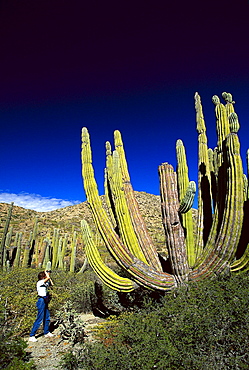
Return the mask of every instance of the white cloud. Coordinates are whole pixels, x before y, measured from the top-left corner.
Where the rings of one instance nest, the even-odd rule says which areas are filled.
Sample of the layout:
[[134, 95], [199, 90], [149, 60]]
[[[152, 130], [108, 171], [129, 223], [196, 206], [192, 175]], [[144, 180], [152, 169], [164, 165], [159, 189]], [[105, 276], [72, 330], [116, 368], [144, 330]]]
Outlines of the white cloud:
[[33, 194], [22, 192], [18, 194], [5, 192], [0, 192], [0, 203], [9, 203], [14, 202], [14, 205], [33, 210], [41, 212], [45, 212], [54, 210], [65, 207], [70, 206], [81, 203], [78, 199], [77, 201], [73, 201], [48, 197], [44, 197], [38, 194]]

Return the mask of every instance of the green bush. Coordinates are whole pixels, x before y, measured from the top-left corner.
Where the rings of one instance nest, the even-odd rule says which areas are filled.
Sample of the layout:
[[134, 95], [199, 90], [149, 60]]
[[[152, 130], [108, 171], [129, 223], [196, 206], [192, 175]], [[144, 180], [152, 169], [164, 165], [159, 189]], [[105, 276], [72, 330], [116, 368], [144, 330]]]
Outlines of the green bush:
[[192, 283], [165, 296], [160, 303], [154, 304], [152, 300], [146, 304], [144, 308], [134, 313], [127, 315], [122, 315], [113, 323], [103, 325], [97, 340], [94, 344], [85, 344], [78, 353], [74, 352], [71, 356], [65, 356], [65, 369], [71, 369], [99, 370], [106, 368], [110, 370], [141, 369], [145, 370], [160, 369], [194, 370], [249, 369], [248, 347], [249, 343], [249, 299], [248, 295], [249, 281], [248, 275], [246, 274], [198, 283]]
[[8, 323], [4, 315], [3, 311], [1, 311], [0, 318], [0, 369], [17, 370], [15, 369], [22, 370], [28, 370], [35, 369], [33, 362], [28, 362], [27, 354], [25, 350], [27, 346], [26, 342], [20, 338], [12, 336], [12, 332], [8, 325]]
[[[36, 288], [37, 276], [41, 269], [20, 268], [16, 269], [12, 269], [8, 272], [0, 272], [0, 309], [7, 319], [10, 326], [11, 326], [13, 335], [25, 335], [29, 333], [36, 317], [37, 312], [36, 308], [37, 294]], [[70, 299], [75, 309], [79, 312], [90, 312], [92, 309], [92, 305], [96, 299], [94, 289], [94, 280], [93, 275], [89, 272], [82, 274], [70, 274], [64, 271], [56, 270], [52, 274], [54, 285], [50, 291], [52, 298], [49, 307], [52, 320], [56, 316], [56, 312]]]

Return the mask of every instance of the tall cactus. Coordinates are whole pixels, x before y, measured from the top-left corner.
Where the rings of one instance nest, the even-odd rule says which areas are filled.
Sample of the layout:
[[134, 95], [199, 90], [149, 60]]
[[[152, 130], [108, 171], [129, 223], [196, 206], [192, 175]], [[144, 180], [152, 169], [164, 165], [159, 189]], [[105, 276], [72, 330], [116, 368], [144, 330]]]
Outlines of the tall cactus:
[[70, 267], [69, 271], [72, 272], [74, 272], [75, 268], [76, 249], [77, 245], [77, 234], [75, 230], [73, 233], [71, 247], [71, 252], [70, 263]]
[[13, 267], [18, 267], [20, 266], [21, 250], [22, 234], [21, 232], [16, 234], [17, 236], [17, 249], [15, 257], [13, 264]]
[[7, 235], [9, 227], [12, 214], [12, 210], [13, 208], [14, 202], [11, 202], [9, 207], [8, 210], [7, 218], [6, 219], [4, 228], [1, 241], [0, 248], [0, 269], [4, 268], [3, 267], [4, 261], [5, 245], [5, 242]]
[[[239, 128], [238, 118], [234, 110], [231, 94], [223, 93], [227, 103], [225, 107], [216, 95], [212, 98], [215, 105], [217, 132], [217, 147], [213, 150], [208, 148], [205, 124], [200, 97], [196, 92], [195, 97], [195, 103], [199, 148], [198, 173], [198, 204], [197, 237], [193, 238], [193, 231], [192, 216], [185, 217], [193, 199], [194, 183], [189, 182], [185, 151], [181, 140], [177, 141], [177, 158], [178, 164], [177, 175], [170, 164], [164, 163], [159, 166], [160, 189], [163, 223], [165, 231], [171, 271], [167, 272], [158, 267], [158, 258], [155, 246], [147, 237], [147, 231], [136, 203], [128, 172], [121, 135], [117, 130], [114, 134], [115, 149], [112, 154], [110, 143], [107, 144], [107, 164], [105, 185], [108, 189], [112, 218], [115, 217], [115, 222], [110, 220], [102, 205], [98, 192], [93, 169], [89, 134], [86, 128], [82, 128], [82, 172], [86, 196], [99, 231], [110, 253], [130, 278], [125, 284], [128, 289], [134, 289], [130, 281], [133, 280], [135, 284], [158, 290], [168, 290], [189, 280], [200, 280], [217, 274], [232, 266], [232, 269], [242, 264], [234, 262], [243, 224], [244, 190], [244, 178], [240, 153], [240, 146], [237, 132]], [[100, 259], [96, 246], [92, 240], [88, 226], [84, 223], [82, 227], [85, 234], [86, 251], [87, 257], [94, 270], [105, 283], [111, 287], [125, 290], [123, 283], [119, 285], [119, 277], [115, 276]], [[249, 257], [248, 247], [244, 254], [243, 264]], [[130, 233], [135, 236], [131, 238]]]
[[[176, 146], [177, 164], [177, 174], [179, 198], [180, 203], [184, 201], [189, 185], [188, 169], [186, 155], [184, 146], [182, 140], [177, 140]], [[189, 211], [183, 214], [183, 202], [179, 209], [182, 214], [182, 225], [184, 229], [185, 233], [186, 244], [188, 261], [190, 267], [193, 267], [195, 262], [196, 256], [195, 246], [194, 241], [193, 226], [192, 207], [192, 203]], [[193, 184], [189, 192], [194, 195], [196, 191], [192, 191], [193, 186]], [[186, 200], [184, 204], [186, 207]]]

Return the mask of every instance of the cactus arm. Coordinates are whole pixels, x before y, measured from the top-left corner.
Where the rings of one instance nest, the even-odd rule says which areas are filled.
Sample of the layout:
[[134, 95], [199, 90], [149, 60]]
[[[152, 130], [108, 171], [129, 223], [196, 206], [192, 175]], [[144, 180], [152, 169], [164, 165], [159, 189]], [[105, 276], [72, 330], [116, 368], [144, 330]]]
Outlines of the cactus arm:
[[48, 237], [45, 239], [46, 245], [43, 261], [42, 264], [43, 269], [44, 268], [46, 268], [47, 263], [50, 261], [51, 257], [51, 242]]
[[42, 266], [44, 258], [45, 258], [46, 249], [48, 245], [48, 239], [46, 238], [44, 239], [43, 239], [41, 247], [39, 256], [38, 261], [38, 266]]
[[58, 268], [63, 270], [64, 266], [63, 261], [63, 238], [61, 237], [59, 238], [58, 251]]
[[98, 192], [97, 185], [94, 177], [94, 173], [92, 163], [92, 159], [89, 136], [87, 129], [83, 127], [82, 132], [82, 171], [84, 186], [88, 202], [92, 210], [93, 217], [96, 223], [100, 233], [108, 249], [117, 262], [130, 274], [134, 277], [134, 280], [140, 284], [154, 289], [167, 290], [173, 289], [176, 285], [175, 277], [166, 273], [162, 273], [150, 267], [136, 258], [131, 254], [115, 232], [109, 219], [102, 206]]
[[177, 190], [177, 185], [176, 174], [172, 166], [167, 163], [164, 163], [159, 166], [160, 190], [163, 222], [167, 240], [167, 245], [173, 273], [176, 277], [177, 281], [181, 283], [187, 279], [189, 270], [187, 258], [185, 241], [184, 236], [184, 231], [181, 225], [178, 212], [179, 204]]
[[87, 260], [95, 272], [104, 283], [112, 289], [123, 292], [129, 292], [133, 290], [137, 287], [136, 283], [129, 279], [121, 277], [110, 269], [109, 267], [105, 265], [101, 258], [98, 250], [93, 240], [92, 234], [88, 225], [86, 221], [82, 219], [81, 224], [82, 234], [85, 245], [85, 249], [87, 257]]
[[200, 256], [207, 241], [209, 232], [211, 227], [212, 219], [211, 189], [211, 181], [209, 163], [208, 149], [207, 142], [206, 129], [203, 112], [201, 101], [201, 98], [197, 92], [194, 97], [195, 101], [196, 118], [198, 137], [198, 209], [197, 224], [196, 247], [196, 259]]
[[112, 154], [111, 145], [109, 141], [107, 141], [106, 144], [106, 158], [105, 179], [104, 184], [105, 194], [105, 198], [107, 206], [108, 214], [112, 223], [114, 228], [118, 227], [117, 226], [116, 220], [114, 214], [114, 203], [113, 205], [114, 200], [112, 196], [111, 190], [110, 188], [113, 182], [113, 161]]
[[123, 144], [122, 137], [120, 131], [116, 130], [114, 133], [115, 148], [119, 156], [120, 161], [120, 165], [122, 176], [122, 184], [131, 219], [134, 230], [138, 239], [139, 244], [148, 264], [157, 270], [162, 271], [161, 265], [156, 248], [153, 243], [152, 239], [148, 231], [144, 220], [141, 214], [133, 189], [131, 182]]
[[59, 243], [60, 233], [60, 229], [55, 228], [52, 240], [52, 269], [55, 269], [57, 267], [58, 263], [58, 251]]
[[[183, 215], [190, 211], [193, 205], [195, 193], [196, 193], [196, 185], [194, 181], [190, 181], [184, 197], [181, 201], [178, 212], [179, 212]], [[190, 212], [191, 218], [192, 220], [192, 215]]]
[[16, 234], [18, 235], [17, 238], [17, 248], [16, 255], [14, 260], [13, 267], [17, 267], [16, 268], [20, 266], [21, 249], [22, 236], [22, 232]]
[[[244, 189], [244, 198], [245, 204], [244, 202], [245, 213], [243, 226], [242, 231], [242, 240], [243, 238], [243, 232], [245, 236], [247, 241], [248, 241], [248, 236], [247, 238], [248, 232], [248, 228], [247, 224], [248, 216], [248, 201], [249, 197], [248, 188], [249, 168], [249, 150], [247, 150], [246, 158], [247, 166], [247, 177], [245, 174], [243, 175]], [[248, 270], [249, 262], [249, 244], [247, 244], [247, 246], [242, 256], [237, 260], [232, 263], [231, 267], [231, 271], [234, 272], [241, 270], [246, 271]]]
[[189, 266], [191, 267], [194, 265], [196, 258], [195, 244], [194, 241], [193, 228], [192, 207], [196, 190], [196, 187], [194, 182], [189, 183], [188, 170], [186, 155], [184, 146], [182, 140], [177, 140], [176, 145], [177, 167], [177, 179], [179, 196], [180, 204], [179, 211], [181, 214], [182, 223], [185, 233], [185, 238], [187, 254]]
[[235, 103], [232, 98], [232, 95], [230, 93], [224, 92], [222, 94], [223, 99], [226, 101], [225, 109], [226, 108], [227, 117], [229, 117], [229, 116], [233, 111], [234, 113], [234, 103]]
[[218, 157], [218, 166], [222, 166], [221, 165], [223, 161], [222, 155], [223, 149], [222, 147], [223, 143], [230, 131], [229, 123], [227, 113], [225, 106], [221, 103], [220, 104], [220, 100], [217, 95], [212, 96], [212, 100], [215, 106], [216, 122], [217, 139]]
[[74, 231], [72, 239], [71, 247], [71, 251], [70, 266], [70, 270], [68, 271], [73, 272], [74, 272], [75, 268], [76, 249], [77, 243], [77, 235], [76, 231]]
[[238, 244], [242, 228], [243, 212], [243, 174], [242, 163], [240, 155], [240, 147], [238, 137], [236, 133], [230, 133], [225, 141], [227, 156], [227, 189], [222, 220], [213, 251], [208, 244], [207, 248], [210, 252], [198, 268], [194, 269], [190, 274], [190, 279], [197, 280], [222, 271], [222, 269], [226, 268], [233, 258]]
[[230, 268], [232, 272], [235, 272], [240, 270], [244, 270], [248, 268], [249, 264], [249, 244], [248, 244], [246, 249], [241, 258], [237, 260], [233, 263], [231, 264], [231, 268]]
[[115, 202], [115, 209], [119, 227], [120, 235], [123, 242], [128, 248], [131, 253], [137, 258], [145, 263], [147, 263], [146, 259], [141, 249], [136, 236], [132, 223], [130, 216], [129, 210], [127, 205], [123, 188], [123, 184], [121, 175], [120, 166], [119, 156], [117, 151], [113, 151], [113, 177], [112, 192], [114, 196]]
[[216, 159], [216, 152], [210, 148], [208, 150], [209, 165], [211, 181], [211, 188], [213, 205], [213, 209], [215, 209], [216, 205], [217, 186], [217, 177], [218, 171], [216, 171], [215, 161]]

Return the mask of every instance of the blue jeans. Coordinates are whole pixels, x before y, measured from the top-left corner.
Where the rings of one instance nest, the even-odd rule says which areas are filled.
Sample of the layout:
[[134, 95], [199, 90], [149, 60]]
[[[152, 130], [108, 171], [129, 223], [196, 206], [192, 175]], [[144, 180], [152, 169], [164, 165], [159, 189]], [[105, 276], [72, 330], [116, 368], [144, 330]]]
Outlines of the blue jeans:
[[39, 297], [37, 303], [36, 302], [37, 310], [38, 310], [37, 317], [33, 325], [31, 332], [30, 331], [30, 336], [34, 336], [36, 332], [39, 328], [42, 322], [43, 322], [44, 335], [45, 333], [46, 335], [49, 331], [50, 315], [48, 308], [48, 304], [46, 303], [45, 303], [44, 299]]

